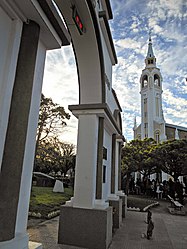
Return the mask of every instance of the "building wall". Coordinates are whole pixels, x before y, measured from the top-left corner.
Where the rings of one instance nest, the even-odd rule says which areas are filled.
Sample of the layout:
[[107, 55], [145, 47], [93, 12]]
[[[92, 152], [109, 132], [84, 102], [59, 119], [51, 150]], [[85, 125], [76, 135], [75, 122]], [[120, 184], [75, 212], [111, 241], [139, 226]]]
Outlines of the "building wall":
[[[166, 126], [166, 132], [167, 140], [170, 140], [175, 139], [175, 135], [176, 129], [175, 127], [170, 127]], [[179, 139], [187, 139], [187, 131], [183, 131], [178, 129]]]

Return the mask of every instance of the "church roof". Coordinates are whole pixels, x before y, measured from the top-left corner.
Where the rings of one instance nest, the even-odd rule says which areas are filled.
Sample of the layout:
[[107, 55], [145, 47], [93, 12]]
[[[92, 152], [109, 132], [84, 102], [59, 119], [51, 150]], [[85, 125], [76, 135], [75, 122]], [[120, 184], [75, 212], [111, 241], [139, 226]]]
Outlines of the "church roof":
[[168, 127], [177, 129], [183, 131], [187, 131], [187, 128], [185, 127], [180, 126], [172, 124], [166, 123], [165, 122], [165, 126]]

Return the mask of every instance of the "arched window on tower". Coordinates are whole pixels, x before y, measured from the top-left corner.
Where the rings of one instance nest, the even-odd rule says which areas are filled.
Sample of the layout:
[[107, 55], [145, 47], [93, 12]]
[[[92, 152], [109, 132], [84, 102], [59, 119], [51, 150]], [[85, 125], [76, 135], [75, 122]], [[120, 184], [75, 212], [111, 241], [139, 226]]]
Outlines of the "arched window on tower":
[[142, 88], [147, 87], [148, 83], [148, 76], [146, 75], [144, 75], [142, 79]]
[[157, 129], [157, 131], [155, 131], [155, 140], [157, 144], [160, 142], [160, 133]]
[[154, 83], [155, 85], [160, 87], [160, 78], [156, 73], [154, 76]]

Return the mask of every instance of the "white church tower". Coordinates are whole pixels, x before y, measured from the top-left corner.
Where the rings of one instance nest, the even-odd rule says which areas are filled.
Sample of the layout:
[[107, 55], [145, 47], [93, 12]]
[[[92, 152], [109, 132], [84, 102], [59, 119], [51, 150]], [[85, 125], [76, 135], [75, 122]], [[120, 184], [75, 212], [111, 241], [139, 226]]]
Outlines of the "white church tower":
[[134, 129], [135, 138], [143, 139], [147, 137], [155, 139], [158, 142], [166, 140], [165, 131], [165, 122], [163, 114], [162, 105], [162, 77], [159, 69], [156, 65], [156, 58], [153, 52], [151, 36], [149, 36], [148, 50], [147, 55], [145, 59], [145, 69], [142, 70], [140, 81], [141, 106], [141, 125]]

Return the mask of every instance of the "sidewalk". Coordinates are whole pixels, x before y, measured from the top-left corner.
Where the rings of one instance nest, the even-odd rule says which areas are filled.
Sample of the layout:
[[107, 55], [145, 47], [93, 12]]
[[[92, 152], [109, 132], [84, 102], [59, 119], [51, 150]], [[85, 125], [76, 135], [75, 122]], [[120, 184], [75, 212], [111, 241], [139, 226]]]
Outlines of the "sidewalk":
[[[152, 218], [154, 222], [155, 226], [152, 240], [147, 240], [146, 238], [142, 238], [142, 233], [146, 233], [146, 229], [147, 225], [145, 222], [146, 218], [146, 213], [137, 212], [133, 211], [128, 211], [126, 217], [123, 221], [121, 228], [116, 231], [113, 237], [112, 243], [109, 249], [187, 249], [187, 216], [179, 216], [168, 214], [163, 205], [167, 205], [162, 203], [159, 207], [153, 209], [152, 212], [153, 213]], [[30, 240], [33, 241], [42, 243], [44, 249], [80, 249], [80, 247], [76, 247], [57, 244], [58, 228], [58, 216], [52, 220], [46, 221], [34, 227], [27, 230], [30, 236]]]

